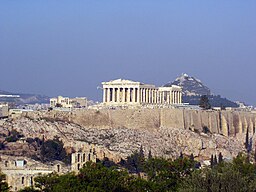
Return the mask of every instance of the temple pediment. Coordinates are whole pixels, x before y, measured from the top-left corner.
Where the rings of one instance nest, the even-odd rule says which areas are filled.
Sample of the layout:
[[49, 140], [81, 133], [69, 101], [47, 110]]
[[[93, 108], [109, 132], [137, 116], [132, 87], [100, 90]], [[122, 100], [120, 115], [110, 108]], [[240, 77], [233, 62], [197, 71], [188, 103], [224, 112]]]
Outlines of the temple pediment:
[[143, 83], [129, 80], [123, 79], [114, 79], [116, 80], [112, 80], [108, 82], [103, 82], [102, 84], [110, 85], [119, 84], [123, 84], [121, 85], [126, 84], [127, 85], [132, 84], [132, 85], [136, 84], [143, 85]]

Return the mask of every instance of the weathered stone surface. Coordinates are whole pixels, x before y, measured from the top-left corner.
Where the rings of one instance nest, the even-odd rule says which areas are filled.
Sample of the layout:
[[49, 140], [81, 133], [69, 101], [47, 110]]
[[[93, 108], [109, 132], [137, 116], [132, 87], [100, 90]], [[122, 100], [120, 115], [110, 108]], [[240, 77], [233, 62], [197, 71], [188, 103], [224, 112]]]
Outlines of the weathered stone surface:
[[[62, 139], [67, 149], [72, 150], [72, 148], [77, 149], [84, 145], [95, 144], [96, 148], [100, 148], [107, 151], [111, 156], [126, 157], [136, 150], [142, 145], [146, 155], [150, 149], [153, 155], [167, 157], [177, 157], [182, 151], [186, 156], [192, 153], [200, 159], [205, 159], [210, 158], [211, 154], [218, 154], [220, 151], [225, 156], [229, 158], [233, 157], [239, 152], [244, 150], [245, 134], [248, 128], [254, 146], [256, 114], [246, 112], [189, 110], [179, 109], [129, 109], [127, 110], [84, 110], [72, 112], [58, 112], [54, 111], [48, 112], [34, 112], [24, 114], [21, 118], [10, 120], [1, 120], [0, 125], [0, 131], [7, 134], [10, 130], [15, 129], [23, 134], [26, 138], [30, 137], [34, 138], [36, 137], [50, 139], [57, 135]], [[13, 143], [15, 144], [8, 143], [5, 152], [13, 150], [15, 155], [34, 153], [32, 152], [37, 150], [27, 143], [21, 144]], [[202, 133], [204, 127], [209, 128], [209, 134]]]
[[34, 119], [45, 119], [49, 121], [62, 120], [60, 121], [71, 122], [89, 128], [119, 128], [142, 129], [150, 130], [151, 129], [156, 129], [160, 127], [171, 128], [195, 129], [200, 131], [205, 125], [213, 133], [218, 133], [227, 136], [234, 136], [238, 133], [245, 133], [248, 127], [251, 134], [255, 134], [256, 117], [256, 113], [231, 111], [213, 111], [181, 109], [166, 108], [158, 109], [151, 109], [144, 108], [140, 109], [112, 110], [82, 110], [71, 112], [58, 112], [54, 111], [48, 112], [31, 112], [25, 113], [24, 116]]
[[[1, 131], [13, 129], [23, 133], [26, 138], [31, 137], [43, 137], [46, 139], [51, 139], [56, 135], [60, 137], [68, 148], [80, 148], [76, 144], [82, 145], [95, 144], [96, 147], [100, 147], [114, 155], [124, 158], [136, 150], [142, 145], [146, 155], [150, 149], [154, 156], [162, 156], [168, 158], [177, 157], [182, 151], [186, 156], [192, 153], [201, 160], [210, 158], [211, 154], [217, 154], [220, 152], [228, 158], [235, 156], [238, 152], [243, 151], [245, 134], [237, 132], [236, 137], [228, 137], [215, 133], [211, 133], [205, 134], [193, 124], [188, 127], [187, 123], [193, 122], [197, 122], [197, 126], [200, 126], [197, 120], [209, 116], [216, 118], [216, 114], [212, 112], [208, 113], [204, 111], [202, 117], [198, 111], [194, 115], [192, 111], [187, 112], [190, 120], [180, 128], [176, 127], [175, 122], [181, 127], [183, 120], [185, 112], [180, 109], [177, 114], [169, 114], [164, 110], [160, 110], [161, 113], [153, 113], [143, 116], [146, 111], [127, 111], [123, 110], [120, 112], [116, 111], [113, 113], [110, 111], [108, 117], [105, 110], [104, 112], [91, 111], [84, 114], [85, 118], [81, 121], [82, 113], [77, 117], [72, 114], [66, 114], [62, 115], [57, 113], [50, 113], [45, 116], [32, 113], [29, 117], [23, 117], [10, 121], [2, 122], [0, 127]], [[88, 121], [93, 121], [93, 116], [101, 116], [94, 119], [94, 123], [87, 127]], [[205, 126], [212, 121], [199, 120]], [[172, 122], [172, 127], [167, 127], [169, 122], [173, 119], [178, 119]], [[122, 124], [122, 119], [125, 114], [125, 119]], [[227, 124], [227, 121], [224, 121], [223, 125]], [[76, 124], [71, 122], [72, 118]], [[12, 149], [11, 144], [8, 148]], [[102, 127], [101, 124], [107, 124]], [[141, 125], [136, 127], [137, 123]], [[29, 149], [25, 148], [20, 151]]]

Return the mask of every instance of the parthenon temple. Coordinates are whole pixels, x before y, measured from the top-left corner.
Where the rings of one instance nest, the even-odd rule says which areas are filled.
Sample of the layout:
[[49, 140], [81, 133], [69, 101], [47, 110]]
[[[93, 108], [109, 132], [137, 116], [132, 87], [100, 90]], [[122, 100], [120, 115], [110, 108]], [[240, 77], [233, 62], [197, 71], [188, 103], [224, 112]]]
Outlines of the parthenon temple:
[[170, 87], [157, 87], [154, 85], [146, 84], [139, 82], [132, 81], [130, 80], [119, 79], [106, 82], [102, 82], [103, 88], [103, 104], [110, 105], [127, 105], [132, 104], [130, 105], [145, 104], [182, 104], [182, 91], [181, 87], [174, 85]]

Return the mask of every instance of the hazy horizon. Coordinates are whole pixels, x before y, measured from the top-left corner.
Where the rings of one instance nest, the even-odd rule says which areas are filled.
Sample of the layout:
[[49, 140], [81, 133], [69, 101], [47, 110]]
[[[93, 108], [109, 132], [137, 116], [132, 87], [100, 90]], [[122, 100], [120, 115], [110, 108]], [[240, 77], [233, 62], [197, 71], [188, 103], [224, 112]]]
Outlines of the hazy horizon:
[[96, 88], [103, 82], [119, 78], [133, 80], [160, 86], [176, 78], [183, 73], [198, 78], [216, 94], [234, 101], [238, 100], [256, 106], [256, 89], [255, 83], [256, 59], [256, 1], [251, 0], [245, 1], [211, 1], [189, 0], [169, 1], [165, 0], [155, 1], [150, 0], [132, 1], [93, 1], [85, 0], [69, 1], [65, 0], [61, 1], [52, 0], [34, 1], [2, 0], [0, 4], [0, 64], [1, 68], [0, 83], [0, 90], [14, 92], [33, 93], [51, 96], [63, 95], [72, 97], [77, 96], [84, 96], [90, 99], [101, 101], [102, 90]]

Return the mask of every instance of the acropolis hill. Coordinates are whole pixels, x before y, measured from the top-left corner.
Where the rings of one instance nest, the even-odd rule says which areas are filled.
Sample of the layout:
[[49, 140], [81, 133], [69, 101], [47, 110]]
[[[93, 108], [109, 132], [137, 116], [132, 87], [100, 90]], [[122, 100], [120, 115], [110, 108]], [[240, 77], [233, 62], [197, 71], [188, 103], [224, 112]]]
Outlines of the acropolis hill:
[[[181, 151], [185, 154], [190, 155], [191, 153], [204, 159], [209, 158], [211, 154], [216, 154], [221, 151], [227, 158], [234, 157], [237, 153], [244, 150], [244, 146], [245, 136], [248, 128], [250, 138], [254, 142], [256, 122], [256, 114], [251, 112], [224, 111], [177, 109], [152, 109], [142, 108], [140, 109], [123, 109], [113, 110], [109, 109], [95, 110], [82, 110], [70, 112], [48, 111], [50, 112], [30, 112], [24, 113], [22, 119], [27, 119], [34, 123], [41, 123], [41, 130], [45, 127], [49, 127], [49, 123], [54, 124], [56, 130], [53, 132], [42, 131], [46, 138], [53, 137], [54, 133], [60, 136], [68, 142], [77, 140], [87, 143], [92, 143], [106, 148], [122, 157], [127, 156], [142, 145], [146, 152], [151, 150], [154, 155], [169, 157], [176, 157]], [[60, 122], [64, 122], [70, 126], [70, 130], [62, 129]], [[203, 129], [207, 127], [209, 130], [208, 134], [203, 133]], [[72, 136], [72, 129], [75, 125], [75, 128]], [[32, 130], [36, 132], [39, 130]]]
[[102, 82], [103, 102], [91, 109], [87, 108], [70, 109], [72, 103], [69, 98], [65, 97], [52, 98], [50, 103], [53, 110], [57, 105], [64, 107], [65, 110], [57, 110], [41, 111], [23, 112], [21, 116], [12, 120], [3, 120], [1, 127], [6, 130], [15, 129], [23, 134], [25, 137], [51, 139], [55, 136], [61, 137], [67, 149], [79, 150], [78, 146], [94, 144], [96, 147], [101, 148], [111, 154], [113, 159], [125, 158], [136, 150], [142, 146], [146, 154], [150, 149], [152, 154], [156, 156], [169, 157], [173, 158], [177, 156], [182, 152], [186, 155], [194, 154], [200, 160], [209, 159], [212, 154], [217, 154], [221, 151], [225, 158], [231, 158], [237, 155], [238, 152], [245, 151], [244, 143], [247, 130], [254, 149], [254, 142], [256, 122], [256, 113], [245, 111], [239, 111], [234, 109], [226, 110], [215, 109], [204, 110], [197, 107], [187, 106], [182, 103], [182, 94], [186, 94], [186, 90], [182, 89], [187, 82], [192, 82], [192, 88], [189, 93], [195, 95], [210, 91], [206, 88], [202, 89], [203, 85], [201, 81], [184, 74], [176, 80], [180, 85], [167, 85], [170, 87], [162, 87], [129, 80], [118, 79], [107, 82]]
[[[254, 151], [255, 145], [256, 112], [240, 108], [215, 108], [206, 110], [199, 107], [182, 103], [182, 86], [172, 85], [168, 87], [157, 87], [153, 85], [127, 80], [118, 79], [102, 83], [103, 99], [102, 103], [88, 107], [86, 98], [71, 98], [59, 96], [50, 100], [50, 109], [37, 111], [25, 110], [16, 114], [14, 110], [10, 110], [10, 115], [0, 120], [0, 141], [2, 145], [0, 150], [2, 171], [8, 176], [7, 180], [14, 190], [32, 185], [36, 176], [40, 173], [50, 173], [54, 171], [61, 173], [69, 171], [77, 171], [88, 161], [94, 161], [108, 159], [115, 162], [119, 162], [141, 148], [146, 156], [150, 152], [154, 157], [175, 158], [179, 156], [181, 152], [186, 156], [193, 154], [196, 160], [200, 161], [203, 165], [209, 163], [210, 156], [222, 153], [224, 159], [230, 160], [240, 152], [246, 152], [245, 145], [246, 135], [248, 135], [251, 148], [250, 151]], [[66, 165], [62, 162], [51, 160], [45, 164], [41, 162], [43, 143], [53, 140], [57, 137], [65, 145], [60, 148], [72, 157], [70, 164]], [[19, 134], [18, 140], [9, 140], [13, 133]]]

